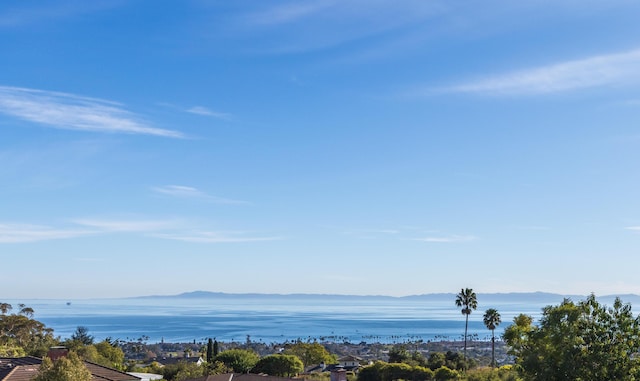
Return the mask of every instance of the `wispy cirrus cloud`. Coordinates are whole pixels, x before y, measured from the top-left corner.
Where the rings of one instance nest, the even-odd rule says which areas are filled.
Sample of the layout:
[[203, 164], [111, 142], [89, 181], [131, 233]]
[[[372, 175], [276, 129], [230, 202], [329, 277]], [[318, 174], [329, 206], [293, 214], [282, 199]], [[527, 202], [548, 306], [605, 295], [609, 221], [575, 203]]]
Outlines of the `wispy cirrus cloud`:
[[185, 110], [185, 111], [189, 113], [199, 115], [212, 117], [225, 120], [231, 120], [231, 114], [212, 110], [208, 108], [201, 106], [194, 106]]
[[313, 15], [328, 8], [335, 6], [336, 1], [328, 0], [316, 1], [310, 1], [290, 3], [282, 5], [276, 5], [260, 12], [253, 13], [247, 17], [247, 21], [253, 24], [272, 25], [295, 22]]
[[433, 243], [448, 243], [465, 242], [472, 241], [477, 239], [477, 237], [470, 235], [450, 235], [448, 236], [430, 236], [418, 238], [414, 238], [411, 240], [417, 241]]
[[175, 185], [165, 185], [167, 186], [151, 187], [152, 190], [157, 193], [169, 196], [181, 198], [185, 198], [200, 199], [206, 201], [223, 204], [248, 204], [244, 201], [231, 199], [210, 195], [196, 188], [187, 186]]
[[399, 234], [401, 230], [393, 229], [356, 229], [354, 230], [345, 231], [344, 234], [355, 237], [361, 239], [374, 239], [378, 238], [391, 236]]
[[96, 230], [89, 230], [76, 227], [55, 228], [47, 226], [9, 223], [0, 223], [0, 243], [21, 243], [74, 238], [88, 235], [95, 234]]
[[125, 219], [77, 219], [73, 221], [78, 224], [96, 229], [106, 233], [122, 232], [141, 233], [147, 237], [157, 238], [197, 243], [227, 243], [244, 242], [267, 241], [279, 240], [281, 237], [267, 236], [254, 236], [242, 231], [216, 230], [202, 228], [200, 224], [196, 224], [185, 221], [173, 219], [165, 220]]
[[64, 239], [71, 239], [91, 235], [122, 234], [131, 234], [149, 238], [155, 238], [196, 243], [232, 243], [282, 240], [282, 237], [269, 235], [260, 235], [245, 231], [219, 230], [210, 229], [200, 223], [177, 219], [98, 218], [79, 218], [70, 221], [72, 226], [59, 227], [39, 225], [10, 223], [0, 223], [0, 244], [13, 243], [24, 243]]
[[275, 236], [253, 236], [247, 232], [237, 231], [196, 231], [192, 232], [187, 232], [163, 234], [154, 234], [154, 237], [173, 240], [195, 243], [235, 243], [246, 242], [269, 241], [281, 240], [283, 237]]
[[417, 241], [433, 243], [449, 243], [475, 241], [478, 237], [471, 235], [446, 234], [439, 230], [431, 230], [420, 227], [406, 226], [401, 226], [393, 229], [357, 229], [346, 231], [344, 234], [350, 235], [360, 239], [381, 239], [392, 238], [396, 240], [407, 241]]
[[630, 230], [635, 232], [639, 232], [640, 234], [640, 226], [630, 226], [625, 228], [626, 230]]
[[83, 219], [77, 219], [71, 220], [75, 223], [82, 226], [93, 228], [101, 232], [151, 232], [178, 228], [183, 225], [183, 222], [176, 220], [156, 220], [134, 219], [113, 219], [91, 218], [87, 218]]
[[640, 83], [640, 49], [621, 53], [595, 56], [582, 59], [569, 61], [487, 77], [482, 79], [443, 88], [444, 92], [485, 94], [494, 95], [533, 95], [563, 92], [606, 86], [620, 86]]
[[392, 3], [382, 0], [353, 0], [348, 2], [333, 0], [309, 0], [304, 2], [296, 1], [265, 2], [261, 9], [249, 11], [241, 15], [235, 19], [234, 30], [241, 30], [253, 39], [262, 42], [260, 51], [275, 54], [292, 54], [330, 48], [376, 35], [384, 34], [394, 30], [404, 30], [409, 25], [418, 25], [443, 12], [445, 2], [413, 0]]
[[124, 109], [121, 104], [105, 100], [75, 95], [66, 93], [16, 87], [0, 86], [0, 113], [28, 121], [55, 128], [97, 132], [136, 134], [150, 135], [173, 138], [185, 138], [181, 132], [153, 127], [145, 122], [141, 121], [139, 117]]

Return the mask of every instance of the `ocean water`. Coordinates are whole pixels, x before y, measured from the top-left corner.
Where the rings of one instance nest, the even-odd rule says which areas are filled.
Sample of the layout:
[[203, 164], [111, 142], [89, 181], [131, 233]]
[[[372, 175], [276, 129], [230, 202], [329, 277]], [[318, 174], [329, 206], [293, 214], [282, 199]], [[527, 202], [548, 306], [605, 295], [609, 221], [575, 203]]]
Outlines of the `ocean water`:
[[[352, 298], [316, 297], [312, 298], [246, 297], [235, 298], [153, 298], [78, 300], [43, 300], [7, 301], [13, 304], [23, 302], [35, 310], [35, 317], [54, 330], [56, 336], [68, 339], [78, 326], [85, 326], [96, 339], [110, 338], [131, 341], [144, 337], [147, 342], [203, 342], [210, 338], [225, 341], [244, 342], [249, 335], [252, 340], [268, 343], [290, 341], [298, 339], [358, 343], [363, 341], [368, 342], [399, 343], [420, 340], [463, 340], [464, 317], [451, 299], [429, 301], [399, 298]], [[502, 323], [496, 330], [496, 335], [500, 335], [518, 313], [526, 313], [538, 319], [544, 305], [557, 304], [560, 300], [530, 302], [508, 301], [485, 301], [469, 317], [469, 334], [478, 340], [490, 340], [490, 332], [482, 323], [482, 315], [487, 308], [495, 308], [502, 314]]]

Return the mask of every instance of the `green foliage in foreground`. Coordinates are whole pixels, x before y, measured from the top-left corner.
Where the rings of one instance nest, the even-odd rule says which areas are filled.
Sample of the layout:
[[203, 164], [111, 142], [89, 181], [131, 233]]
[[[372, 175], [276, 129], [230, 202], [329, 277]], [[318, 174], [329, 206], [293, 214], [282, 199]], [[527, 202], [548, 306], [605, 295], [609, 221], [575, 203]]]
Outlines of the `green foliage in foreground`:
[[39, 370], [38, 374], [33, 381], [89, 381], [92, 379], [92, 375], [78, 355], [71, 351], [67, 356], [59, 358], [54, 363], [47, 357], [44, 358]]
[[76, 345], [74, 349], [82, 359], [104, 366], [120, 370], [125, 370], [124, 358], [125, 356], [123, 350], [112, 343], [106, 340], [95, 344], [85, 345], [77, 345], [79, 342], [74, 342]]
[[459, 371], [442, 366], [434, 370], [419, 366], [413, 366], [402, 363], [387, 363], [378, 361], [371, 365], [362, 368], [358, 374], [357, 381], [394, 381], [398, 380], [413, 381], [446, 381], [450, 380], [469, 381], [521, 381], [517, 373], [510, 365], [501, 367], [499, 369], [485, 368], [481, 368], [464, 372]]
[[506, 365], [497, 369], [487, 368], [476, 369], [476, 370], [466, 372], [460, 380], [469, 381], [520, 381], [521, 379], [515, 369], [510, 365]]
[[410, 352], [404, 344], [399, 344], [390, 349], [388, 363], [400, 363], [407, 364], [411, 366], [417, 366], [429, 368], [434, 371], [441, 367], [446, 367], [455, 370], [462, 370], [475, 368], [477, 364], [474, 359], [466, 359], [457, 352], [450, 351], [444, 352], [431, 352], [427, 360], [420, 352]]
[[628, 381], [640, 379], [640, 359], [638, 355], [640, 348], [640, 320], [633, 317], [630, 304], [624, 304], [617, 298], [610, 309], [597, 302], [595, 296], [591, 295], [587, 299], [576, 304], [567, 299], [557, 306], [548, 306], [543, 309], [543, 315], [538, 326], [532, 325], [532, 318], [526, 315], [519, 315], [514, 320], [514, 324], [505, 330], [504, 338], [514, 356], [525, 380], [536, 381], [592, 380], [605, 381], [609, 380]]
[[195, 378], [201, 377], [207, 375], [207, 368], [204, 366], [200, 366], [194, 363], [182, 362], [177, 363], [168, 365], [161, 369], [161, 373], [166, 380], [171, 381], [178, 381]]
[[433, 373], [430, 369], [418, 366], [413, 366], [402, 363], [389, 363], [378, 361], [373, 364], [362, 368], [358, 373], [358, 381], [389, 381], [402, 379], [403, 380], [419, 381], [422, 380], [433, 380]]

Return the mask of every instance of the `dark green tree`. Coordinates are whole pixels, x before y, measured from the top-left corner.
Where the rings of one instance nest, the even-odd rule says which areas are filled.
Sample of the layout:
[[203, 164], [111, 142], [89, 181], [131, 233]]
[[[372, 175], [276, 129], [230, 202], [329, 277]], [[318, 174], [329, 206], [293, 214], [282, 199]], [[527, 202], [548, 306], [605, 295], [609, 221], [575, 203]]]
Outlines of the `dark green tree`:
[[287, 377], [291, 377], [296, 376], [304, 370], [304, 366], [301, 360], [297, 356], [291, 355], [276, 354], [272, 355], [269, 355], [262, 358], [257, 362], [252, 371], [254, 373], [264, 373], [272, 376]]
[[93, 344], [94, 340], [93, 336], [89, 334], [89, 331], [87, 327], [82, 326], [78, 326], [75, 331], [71, 336], [71, 340], [82, 344], [83, 345], [89, 345]]
[[458, 352], [450, 351], [446, 351], [445, 356], [446, 362], [445, 367], [456, 370], [464, 370], [474, 368], [476, 364], [475, 360], [463, 356]]
[[491, 330], [492, 336], [492, 357], [491, 366], [495, 367], [496, 363], [495, 362], [495, 330], [497, 326], [501, 323], [501, 317], [498, 311], [494, 307], [486, 310], [483, 317], [483, 321], [486, 327]]
[[602, 306], [592, 294], [586, 300], [576, 303], [567, 299], [557, 306], [548, 306], [544, 308], [542, 317], [538, 325], [532, 325], [532, 320], [524, 315], [517, 316], [513, 325], [505, 329], [504, 338], [522, 371], [524, 378], [531, 381], [590, 380], [608, 380], [631, 381], [640, 379], [640, 320], [633, 316], [630, 304], [625, 304], [617, 297], [612, 307]]
[[213, 361], [218, 361], [223, 363], [237, 373], [248, 373], [255, 365], [258, 362], [259, 358], [258, 354], [250, 350], [238, 349], [231, 349], [222, 352], [215, 357]]
[[219, 353], [219, 343], [214, 338], [213, 349], [213, 357], [217, 356]]
[[407, 363], [411, 359], [411, 355], [404, 345], [395, 345], [389, 350], [388, 359], [388, 363]]
[[420, 366], [424, 367], [428, 366], [427, 361], [422, 354], [417, 351], [410, 352], [405, 344], [400, 344], [392, 347], [389, 351], [388, 363], [402, 363], [407, 364], [413, 366]]
[[470, 288], [464, 288], [456, 296], [455, 304], [459, 307], [462, 307], [461, 311], [464, 316], [465, 314], [465, 322], [464, 345], [464, 356], [466, 361], [467, 340], [468, 324], [469, 315], [477, 308], [477, 297], [475, 292]]
[[213, 345], [213, 340], [210, 338], [209, 338], [207, 343], [206, 360], [209, 364], [210, 363], [213, 361], [214, 354]]
[[372, 364], [364, 367], [359, 370], [357, 377], [357, 381], [383, 381], [383, 375], [384, 367], [388, 364], [381, 361], [377, 361]]
[[433, 370], [435, 370], [447, 364], [447, 360], [444, 353], [440, 352], [434, 352], [430, 354], [428, 361], [428, 367]]

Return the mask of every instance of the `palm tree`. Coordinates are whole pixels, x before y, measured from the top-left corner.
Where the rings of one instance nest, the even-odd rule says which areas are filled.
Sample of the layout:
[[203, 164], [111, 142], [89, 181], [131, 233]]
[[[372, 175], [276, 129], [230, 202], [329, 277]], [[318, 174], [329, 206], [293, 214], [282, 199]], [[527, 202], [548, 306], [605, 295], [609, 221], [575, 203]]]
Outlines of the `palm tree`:
[[495, 367], [495, 337], [494, 333], [495, 329], [501, 322], [501, 317], [499, 313], [496, 309], [491, 308], [486, 310], [483, 319], [485, 325], [492, 333], [492, 361], [491, 363], [492, 367]]
[[473, 310], [477, 309], [477, 298], [475, 292], [470, 288], [461, 289], [461, 291], [456, 297], [455, 304], [459, 307], [463, 307], [461, 311], [466, 318], [465, 323], [464, 346], [464, 352], [465, 364], [466, 362], [467, 336], [468, 326], [468, 322], [469, 316]]

